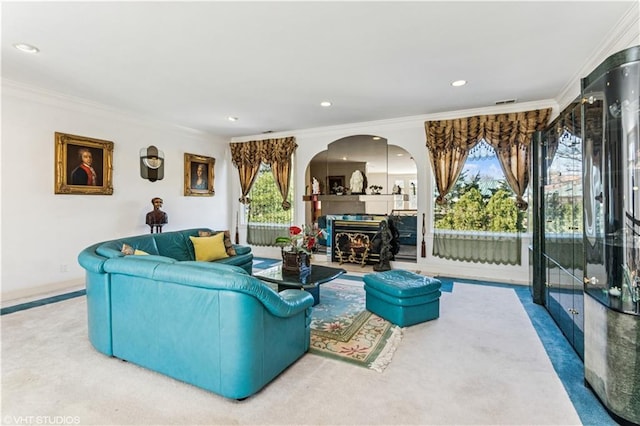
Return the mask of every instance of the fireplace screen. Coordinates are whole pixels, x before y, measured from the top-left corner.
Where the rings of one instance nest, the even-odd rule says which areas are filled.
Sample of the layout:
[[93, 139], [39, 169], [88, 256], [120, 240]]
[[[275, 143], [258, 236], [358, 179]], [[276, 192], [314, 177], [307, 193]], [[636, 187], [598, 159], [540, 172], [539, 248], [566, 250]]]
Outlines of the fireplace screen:
[[379, 225], [380, 221], [345, 221], [335, 220], [333, 226], [333, 243], [332, 261], [343, 263], [356, 263], [363, 266], [367, 264], [377, 264], [379, 261], [379, 250], [375, 250], [374, 238], [378, 232]]

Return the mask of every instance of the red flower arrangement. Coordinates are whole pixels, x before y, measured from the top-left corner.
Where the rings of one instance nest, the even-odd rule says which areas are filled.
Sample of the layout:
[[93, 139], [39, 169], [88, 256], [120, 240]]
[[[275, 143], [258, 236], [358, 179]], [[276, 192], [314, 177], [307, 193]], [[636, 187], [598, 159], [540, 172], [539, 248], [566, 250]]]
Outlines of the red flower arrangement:
[[283, 248], [288, 247], [290, 252], [304, 252], [310, 255], [317, 242], [318, 237], [325, 234], [323, 230], [306, 225], [300, 226], [294, 225], [289, 228], [289, 237], [277, 237], [275, 243]]

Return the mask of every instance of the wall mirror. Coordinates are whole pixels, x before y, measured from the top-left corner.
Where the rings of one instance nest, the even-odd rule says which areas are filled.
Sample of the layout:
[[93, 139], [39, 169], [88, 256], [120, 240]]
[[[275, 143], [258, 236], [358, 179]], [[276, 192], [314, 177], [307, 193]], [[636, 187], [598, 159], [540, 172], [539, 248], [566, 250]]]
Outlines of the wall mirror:
[[[417, 201], [417, 168], [412, 156], [404, 148], [389, 144], [386, 138], [375, 135], [353, 135], [331, 142], [326, 149], [313, 157], [308, 166], [306, 175], [309, 189], [305, 198], [307, 202], [306, 223], [316, 223], [323, 228], [328, 225], [327, 218], [361, 221], [366, 220], [380, 220], [386, 215], [392, 215], [399, 224], [401, 236], [402, 252], [410, 252], [406, 260], [415, 260]], [[363, 173], [364, 178], [363, 193], [353, 193], [351, 178], [356, 169]], [[313, 177], [320, 183], [320, 194], [312, 197], [310, 189]], [[342, 192], [335, 189], [340, 186], [344, 187]]]

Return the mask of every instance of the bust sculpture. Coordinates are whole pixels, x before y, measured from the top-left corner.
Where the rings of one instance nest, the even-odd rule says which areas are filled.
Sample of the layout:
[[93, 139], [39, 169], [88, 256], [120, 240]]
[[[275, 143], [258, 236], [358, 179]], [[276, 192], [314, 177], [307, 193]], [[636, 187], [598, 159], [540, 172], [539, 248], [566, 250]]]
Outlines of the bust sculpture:
[[354, 194], [358, 194], [363, 193], [364, 176], [360, 170], [355, 170], [352, 175], [350, 179], [350, 185], [351, 193]]
[[146, 224], [150, 226], [151, 233], [162, 233], [162, 226], [168, 222], [168, 214], [164, 212], [160, 209], [163, 205], [163, 199], [159, 197], [154, 197], [151, 201], [154, 209], [146, 214]]

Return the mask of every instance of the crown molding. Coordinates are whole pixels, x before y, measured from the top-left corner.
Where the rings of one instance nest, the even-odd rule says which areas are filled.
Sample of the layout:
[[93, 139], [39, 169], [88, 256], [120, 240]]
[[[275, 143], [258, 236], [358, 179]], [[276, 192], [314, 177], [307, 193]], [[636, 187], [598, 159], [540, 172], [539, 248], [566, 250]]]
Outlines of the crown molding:
[[385, 131], [422, 128], [425, 121], [443, 120], [482, 115], [500, 114], [525, 111], [548, 108], [557, 109], [557, 103], [553, 98], [544, 100], [501, 105], [451, 111], [373, 121], [361, 122], [315, 128], [300, 129], [232, 138], [230, 142], [243, 142], [255, 140], [293, 136], [299, 137], [324, 136], [334, 137], [366, 130], [366, 133], [379, 134]]
[[613, 27], [611, 31], [595, 49], [593, 55], [587, 60], [583, 66], [563, 88], [556, 98], [558, 106], [562, 110], [580, 95], [580, 81], [611, 55], [632, 46], [640, 44], [640, 7], [638, 2], [633, 2], [627, 11]]
[[217, 136], [195, 129], [168, 122], [164, 122], [151, 117], [140, 114], [122, 110], [82, 98], [73, 96], [31, 85], [4, 78], [2, 78], [2, 96], [10, 96], [26, 100], [33, 102], [79, 112], [90, 112], [126, 121], [135, 124], [153, 127], [162, 127], [194, 135], [208, 137]]

